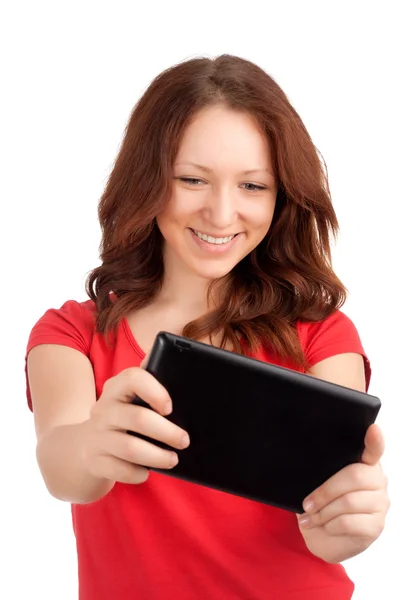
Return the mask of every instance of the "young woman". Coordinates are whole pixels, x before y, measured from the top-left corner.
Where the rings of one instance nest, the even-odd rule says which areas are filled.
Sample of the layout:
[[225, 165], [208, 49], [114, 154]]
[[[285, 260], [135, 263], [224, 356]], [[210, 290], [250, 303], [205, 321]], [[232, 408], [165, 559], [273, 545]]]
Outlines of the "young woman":
[[[98, 209], [102, 228], [101, 265], [90, 273], [87, 284], [88, 301], [67, 301], [61, 308], [48, 310], [32, 329], [27, 349], [27, 390], [38, 436], [37, 459], [47, 488], [54, 497], [71, 503], [78, 552], [80, 600], [157, 600], [350, 599], [354, 586], [339, 563], [365, 550], [381, 533], [388, 508], [387, 483], [379, 462], [384, 449], [382, 435], [376, 424], [368, 430], [361, 463], [344, 468], [304, 500], [302, 516], [156, 473], [149, 474], [150, 467], [173, 469], [179, 456], [125, 432], [132, 429], [184, 452], [192, 436], [165, 418], [174, 408], [167, 391], [141, 366], [158, 331], [167, 330], [364, 391], [369, 388], [370, 365], [353, 322], [341, 311], [347, 291], [332, 270], [329, 235], [339, 230], [326, 177], [317, 152], [301, 120], [276, 82], [255, 64], [225, 54], [214, 60], [203, 58], [186, 61], [163, 72], [151, 84], [132, 112], [122, 145]], [[130, 404], [135, 393], [149, 403], [156, 412]]]

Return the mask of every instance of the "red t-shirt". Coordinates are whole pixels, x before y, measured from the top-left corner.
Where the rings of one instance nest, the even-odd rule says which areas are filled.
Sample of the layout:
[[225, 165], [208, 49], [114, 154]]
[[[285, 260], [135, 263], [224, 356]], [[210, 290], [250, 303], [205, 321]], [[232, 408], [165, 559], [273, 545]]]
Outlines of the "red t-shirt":
[[[331, 565], [312, 555], [306, 547], [298, 527], [295, 514], [253, 501], [153, 472], [145, 483], [138, 485], [116, 483], [111, 492], [98, 501], [87, 505], [71, 505], [78, 555], [80, 600], [222, 600], [349, 600], [355, 587], [341, 565]], [[102, 335], [94, 331], [95, 306], [91, 300], [79, 303], [70, 299], [59, 310], [49, 309], [33, 328], [28, 342], [27, 353], [36, 345], [48, 343], [68, 346], [85, 354], [92, 363], [98, 398], [106, 380], [128, 367], [140, 365], [144, 355], [134, 338], [126, 320], [121, 320], [115, 348], [109, 349]], [[348, 352], [360, 353], [365, 358], [366, 390], [369, 385], [371, 370], [357, 331], [351, 320], [342, 311], [336, 311], [332, 316], [318, 323], [298, 323], [298, 330], [302, 346], [311, 366], [332, 355]], [[295, 368], [287, 361], [261, 353], [254, 357], [290, 368]], [[32, 410], [30, 390], [27, 382], [27, 400]]]

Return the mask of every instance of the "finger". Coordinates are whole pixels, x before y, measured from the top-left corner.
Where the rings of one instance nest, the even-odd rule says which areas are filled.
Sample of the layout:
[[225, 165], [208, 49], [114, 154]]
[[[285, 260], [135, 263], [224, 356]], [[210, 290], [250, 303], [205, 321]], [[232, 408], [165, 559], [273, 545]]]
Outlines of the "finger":
[[386, 488], [387, 482], [380, 465], [374, 467], [360, 463], [355, 463], [346, 467], [331, 477], [305, 499], [303, 503], [303, 508], [306, 513], [310, 514], [314, 514], [338, 498], [347, 494], [358, 491], [373, 491]]
[[159, 441], [178, 449], [183, 449], [187, 447], [190, 442], [188, 434], [185, 430], [176, 425], [157, 413], [149, 409], [131, 404], [114, 403], [110, 408], [110, 415], [107, 417], [113, 428], [122, 431], [132, 431], [144, 435], [149, 438]]
[[324, 526], [325, 532], [333, 536], [347, 536], [372, 540], [377, 538], [383, 530], [384, 526], [384, 518], [382, 514], [378, 513], [372, 514], [349, 514], [341, 515], [330, 521]]
[[148, 363], [149, 358], [149, 354], [146, 354], [144, 358], [139, 366], [143, 369], [146, 369], [146, 367]]
[[321, 510], [311, 515], [304, 514], [299, 517], [299, 523], [302, 528], [307, 529], [326, 525], [330, 521], [344, 514], [371, 514], [375, 513], [386, 512], [388, 505], [388, 499], [385, 490], [377, 490], [375, 491], [362, 491], [349, 493], [337, 499], [329, 504]]
[[105, 448], [102, 448], [102, 453], [114, 456], [128, 462], [145, 467], [165, 469], [172, 469], [178, 462], [178, 456], [175, 452], [162, 449], [157, 446], [139, 438], [122, 432], [112, 431], [105, 436]]
[[118, 400], [125, 403], [129, 403], [137, 396], [145, 401], [155, 410], [161, 414], [165, 415], [170, 413], [172, 409], [172, 404], [171, 399], [166, 389], [150, 373], [139, 367], [132, 367], [121, 371], [118, 375], [107, 380], [104, 385], [101, 398], [108, 400]]
[[93, 467], [91, 471], [94, 476], [100, 478], [104, 478], [128, 484], [140, 484], [146, 481], [149, 475], [149, 471], [147, 468], [139, 466], [130, 462], [125, 461], [114, 456], [106, 455], [102, 455], [95, 457]]
[[384, 437], [381, 430], [379, 426], [373, 423], [368, 429], [365, 438], [365, 448], [361, 460], [364, 464], [370, 465], [372, 466], [378, 464], [384, 452], [385, 444]]

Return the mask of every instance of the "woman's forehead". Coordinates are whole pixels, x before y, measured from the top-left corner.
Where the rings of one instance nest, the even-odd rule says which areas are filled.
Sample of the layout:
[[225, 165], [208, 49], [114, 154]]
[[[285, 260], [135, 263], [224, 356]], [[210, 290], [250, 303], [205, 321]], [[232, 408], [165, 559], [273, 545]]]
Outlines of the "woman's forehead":
[[207, 172], [215, 171], [224, 167], [245, 175], [260, 171], [272, 173], [272, 166], [268, 141], [253, 118], [248, 114], [221, 108], [204, 111], [188, 125], [183, 134], [176, 158], [174, 162], [175, 166], [181, 165], [196, 166], [201, 170]]

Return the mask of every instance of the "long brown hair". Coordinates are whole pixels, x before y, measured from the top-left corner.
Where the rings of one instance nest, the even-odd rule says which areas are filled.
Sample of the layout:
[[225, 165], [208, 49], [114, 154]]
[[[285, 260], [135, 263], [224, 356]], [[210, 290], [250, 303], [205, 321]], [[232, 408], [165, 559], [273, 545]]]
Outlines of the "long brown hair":
[[86, 284], [87, 295], [95, 302], [97, 310], [96, 328], [107, 336], [126, 314], [150, 304], [161, 288], [163, 279], [162, 236], [156, 224], [156, 218], [170, 198], [173, 165], [184, 130], [199, 110], [218, 104], [252, 115], [267, 138], [278, 188], [275, 211], [271, 228], [259, 246], [240, 262], [224, 280], [226, 302], [206, 315], [186, 325], [182, 334], [197, 340], [219, 334], [222, 338], [222, 346], [229, 342], [239, 353], [254, 352], [260, 347], [270, 348], [306, 368], [307, 363], [299, 342], [296, 326], [298, 321], [318, 321], [327, 317], [346, 302], [347, 290], [332, 270], [330, 243], [330, 234], [336, 239], [339, 229], [330, 193], [326, 166], [299, 116], [280, 87], [271, 76], [250, 61], [231, 55], [222, 55], [214, 59], [198, 58], [185, 61], [166, 70], [156, 77], [135, 106], [126, 128], [123, 142], [99, 204], [98, 214], [102, 230], [100, 250], [101, 265], [90, 272]]

